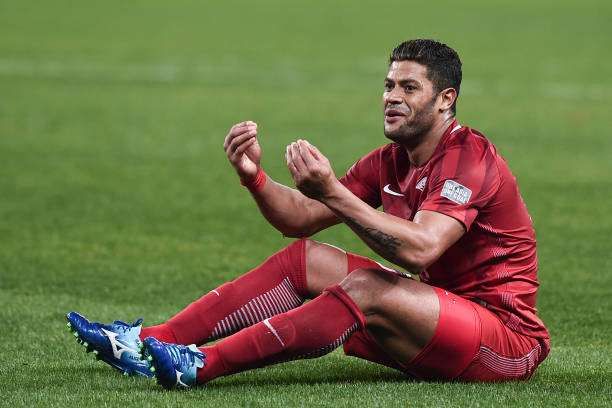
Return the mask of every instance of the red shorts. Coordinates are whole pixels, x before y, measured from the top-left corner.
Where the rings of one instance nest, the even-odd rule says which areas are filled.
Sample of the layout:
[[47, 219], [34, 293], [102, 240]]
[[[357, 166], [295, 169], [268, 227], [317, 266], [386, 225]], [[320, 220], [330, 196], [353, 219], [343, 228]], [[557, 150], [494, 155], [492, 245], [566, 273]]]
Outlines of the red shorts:
[[[418, 355], [408, 362], [396, 362], [379, 346], [365, 329], [352, 335], [344, 345], [344, 350], [347, 355], [354, 356], [398, 369], [416, 378], [430, 380], [487, 381], [500, 381], [528, 379], [548, 354], [550, 349], [549, 338], [533, 338], [516, 332], [508, 328], [496, 314], [473, 302], [440, 288], [433, 287], [439, 299], [440, 311], [438, 323], [433, 337]], [[351, 263], [364, 265], [367, 258], [349, 259], [349, 271], [353, 270]], [[372, 267], [371, 260], [367, 267]], [[348, 258], [355, 257], [352, 253]]]

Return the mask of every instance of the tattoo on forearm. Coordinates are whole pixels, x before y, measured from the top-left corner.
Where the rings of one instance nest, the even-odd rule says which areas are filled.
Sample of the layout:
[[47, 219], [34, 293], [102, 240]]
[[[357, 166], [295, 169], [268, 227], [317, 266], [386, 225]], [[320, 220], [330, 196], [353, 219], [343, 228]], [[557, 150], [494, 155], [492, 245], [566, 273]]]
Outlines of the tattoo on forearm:
[[402, 244], [401, 240], [395, 237], [374, 228], [363, 226], [356, 220], [346, 216], [345, 220], [346, 224], [372, 244], [374, 250], [376, 250], [379, 254], [392, 261], [397, 260], [397, 250]]

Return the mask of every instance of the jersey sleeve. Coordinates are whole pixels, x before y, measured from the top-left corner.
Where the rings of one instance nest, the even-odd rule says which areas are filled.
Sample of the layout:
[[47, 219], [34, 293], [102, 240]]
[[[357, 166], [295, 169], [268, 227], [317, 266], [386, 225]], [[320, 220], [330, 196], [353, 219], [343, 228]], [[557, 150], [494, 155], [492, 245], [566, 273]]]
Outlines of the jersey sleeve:
[[500, 175], [497, 166], [495, 153], [488, 148], [478, 151], [466, 146], [450, 149], [439, 159], [431, 173], [427, 195], [418, 210], [428, 210], [438, 212], [456, 219], [464, 225], [465, 229], [469, 230], [474, 220], [483, 207], [488, 203], [498, 190], [500, 186]]
[[380, 186], [380, 149], [377, 149], [364, 156], [351, 166], [347, 172], [339, 181], [355, 195], [372, 207], [377, 208], [381, 205]]

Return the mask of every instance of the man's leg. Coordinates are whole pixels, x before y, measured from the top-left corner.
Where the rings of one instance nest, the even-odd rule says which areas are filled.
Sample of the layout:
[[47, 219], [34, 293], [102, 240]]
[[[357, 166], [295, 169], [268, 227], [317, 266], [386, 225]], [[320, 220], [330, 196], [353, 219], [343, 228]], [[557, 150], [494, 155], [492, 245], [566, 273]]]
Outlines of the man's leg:
[[339, 282], [346, 274], [346, 254], [331, 246], [308, 240], [298, 240], [269, 258], [261, 265], [236, 279], [213, 290], [161, 325], [142, 328], [140, 319], [132, 324], [117, 321], [109, 324], [91, 322], [76, 312], [67, 313], [68, 327], [88, 352], [92, 351], [103, 361], [127, 374], [151, 375], [148, 364], [140, 360], [141, 355], [138, 351], [142, 338], [153, 337], [168, 343], [190, 344], [195, 343], [199, 344], [228, 335], [270, 317], [287, 311], [302, 304], [304, 299], [317, 296], [323, 287]]
[[340, 285], [351, 297], [366, 316], [367, 330], [370, 335], [383, 350], [397, 362], [408, 362], [417, 355], [431, 340], [437, 326], [439, 314], [439, 302], [433, 287], [415, 280], [404, 277], [378, 269], [360, 269], [350, 274]]
[[332, 246], [305, 239], [295, 242], [267, 259], [264, 263], [240, 277], [213, 290], [191, 304], [168, 321], [160, 325], [144, 328], [139, 336], [143, 339], [150, 336], [166, 342], [182, 344], [201, 344], [230, 335], [265, 319], [290, 310], [302, 304], [305, 299], [318, 296], [324, 288], [341, 281], [347, 274], [346, 253]]
[[[485, 381], [503, 381], [528, 379], [550, 351], [549, 338], [535, 339], [513, 331], [492, 311], [451, 292], [412, 280], [395, 278], [376, 269], [358, 270], [340, 284], [367, 316], [367, 328], [377, 347], [398, 362], [402, 370], [418, 378], [434, 380]], [[348, 343], [347, 351], [353, 351]]]
[[212, 346], [200, 349], [206, 356], [206, 366], [198, 371], [198, 382], [204, 383], [217, 377], [293, 359], [316, 357], [326, 354], [342, 344], [355, 332], [366, 327], [384, 349], [398, 362], [410, 361], [431, 341], [437, 325], [439, 309], [437, 296], [433, 288], [395, 273], [380, 269], [359, 269], [349, 274], [340, 284], [328, 288], [319, 296], [305, 305], [265, 320], [227, 338]]

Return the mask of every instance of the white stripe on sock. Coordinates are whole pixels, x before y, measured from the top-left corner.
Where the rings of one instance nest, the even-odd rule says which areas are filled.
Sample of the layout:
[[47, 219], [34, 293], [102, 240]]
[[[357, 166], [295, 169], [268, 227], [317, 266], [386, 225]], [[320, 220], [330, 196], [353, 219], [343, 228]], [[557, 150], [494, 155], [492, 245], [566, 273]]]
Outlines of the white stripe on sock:
[[288, 277], [286, 278], [275, 287], [264, 293], [252, 299], [244, 305], [231, 313], [216, 324], [211, 335], [207, 340], [209, 341], [224, 337], [260, 321], [278, 314], [286, 312], [302, 304], [303, 300], [298, 294]]

